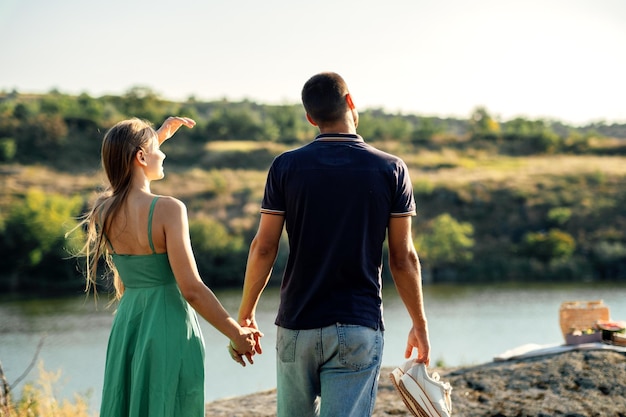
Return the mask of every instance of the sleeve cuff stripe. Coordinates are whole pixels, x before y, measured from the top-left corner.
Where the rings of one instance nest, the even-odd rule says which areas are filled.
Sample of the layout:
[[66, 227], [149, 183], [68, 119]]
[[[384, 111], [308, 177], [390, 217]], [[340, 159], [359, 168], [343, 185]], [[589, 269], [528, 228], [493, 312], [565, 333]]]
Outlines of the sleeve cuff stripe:
[[284, 215], [285, 213], [285, 211], [278, 210], [274, 210], [262, 208], [260, 209], [260, 213], [270, 214], [279, 215]]
[[414, 209], [413, 211], [400, 213], [392, 213], [391, 212], [390, 217], [405, 217], [414, 216], [416, 215], [416, 211]]

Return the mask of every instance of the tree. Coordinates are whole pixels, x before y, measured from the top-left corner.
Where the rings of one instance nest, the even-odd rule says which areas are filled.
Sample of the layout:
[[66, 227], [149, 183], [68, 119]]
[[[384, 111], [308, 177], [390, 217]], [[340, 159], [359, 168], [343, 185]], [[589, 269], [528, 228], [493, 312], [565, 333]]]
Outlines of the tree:
[[442, 268], [461, 264], [472, 259], [472, 249], [474, 245], [473, 234], [474, 233], [473, 226], [469, 223], [456, 221], [450, 214], [444, 213], [433, 219], [429, 224], [425, 233], [417, 237], [415, 244], [419, 254], [428, 264], [431, 271], [433, 280], [437, 280], [438, 273]]
[[385, 124], [385, 131], [388, 133], [385, 139], [392, 140], [405, 141], [405, 142], [410, 140], [412, 132], [412, 127], [410, 123], [406, 118], [399, 114], [389, 117]]
[[15, 157], [16, 151], [16, 144], [13, 138], [2, 137], [4, 138], [0, 138], [0, 162], [7, 162], [11, 161]]
[[423, 117], [419, 118], [419, 122], [413, 131], [411, 135], [411, 142], [415, 144], [422, 144], [430, 142], [437, 133], [440, 133], [441, 129], [437, 127], [434, 122], [433, 118], [427, 118]]
[[18, 132], [17, 151], [17, 159], [22, 162], [32, 162], [53, 161], [58, 157], [62, 147], [67, 139], [68, 129], [67, 125], [61, 115], [38, 114], [22, 122]]
[[384, 111], [375, 109], [366, 111], [359, 114], [359, 121], [358, 132], [365, 140], [373, 142], [383, 140], [388, 133], [386, 132], [385, 123], [383, 119]]
[[0, 286], [7, 287], [11, 290], [28, 289], [39, 291], [64, 287], [77, 282], [74, 264], [66, 259], [80, 246], [80, 231], [71, 239], [66, 239], [65, 234], [77, 225], [76, 219], [83, 205], [83, 200], [79, 197], [68, 198], [65, 196], [45, 193], [41, 190], [31, 189], [25, 195], [23, 201], [12, 205], [5, 221], [0, 242], [2, 256], [2, 274], [6, 274]]
[[572, 214], [571, 209], [564, 207], [556, 207], [549, 210], [547, 216], [548, 221], [553, 224], [557, 226], [562, 226], [571, 218]]
[[213, 140], [263, 140], [264, 127], [259, 115], [251, 110], [246, 108], [233, 108], [225, 107], [215, 112], [211, 118], [207, 126], [207, 135]]
[[594, 268], [601, 279], [612, 280], [626, 276], [626, 245], [622, 242], [614, 242], [603, 240], [592, 245], [591, 249], [590, 258], [594, 266]]
[[241, 236], [232, 236], [223, 224], [214, 219], [208, 218], [200, 218], [190, 221], [190, 233], [199, 273], [206, 284], [213, 286], [241, 284], [245, 270], [245, 263], [247, 255], [247, 250]]
[[508, 144], [513, 146], [517, 153], [522, 154], [547, 153], [553, 153], [560, 149], [563, 141], [559, 135], [554, 131], [546, 121], [542, 120], [528, 120], [521, 118], [517, 118], [505, 124], [503, 137]]
[[104, 119], [104, 103], [100, 100], [93, 98], [84, 92], [83, 94], [79, 95], [76, 101], [77, 107], [75, 114], [68, 114], [76, 118], [88, 120], [94, 122], [96, 124]]
[[470, 127], [473, 140], [474, 139], [483, 139], [494, 140], [500, 137], [500, 125], [488, 112], [486, 108], [482, 107], [477, 107], [473, 112], [470, 119]]
[[588, 152], [591, 148], [592, 141], [600, 136], [602, 136], [593, 131], [583, 134], [576, 131], [572, 131], [568, 135], [563, 142], [563, 146], [565, 150], [572, 152], [579, 153], [583, 153]]
[[119, 103], [122, 105], [123, 113], [129, 117], [136, 117], [148, 120], [154, 123], [159, 123], [163, 120], [164, 103], [153, 90], [147, 87], [136, 86], [128, 90], [126, 94]]
[[267, 115], [279, 131], [277, 141], [290, 144], [312, 140], [315, 135], [315, 128], [309, 124], [305, 117], [305, 114], [301, 106], [286, 105], [268, 107]]
[[21, 121], [27, 120], [32, 114], [36, 113], [36, 111], [34, 110], [29, 106], [23, 103], [19, 103], [14, 107], [13, 112], [13, 116], [16, 120]]
[[564, 260], [570, 258], [576, 248], [576, 243], [574, 238], [567, 233], [555, 228], [546, 232], [542, 231], [538, 232], [529, 232], [524, 236], [522, 244], [522, 252], [528, 256], [535, 258], [546, 264], [554, 260]]

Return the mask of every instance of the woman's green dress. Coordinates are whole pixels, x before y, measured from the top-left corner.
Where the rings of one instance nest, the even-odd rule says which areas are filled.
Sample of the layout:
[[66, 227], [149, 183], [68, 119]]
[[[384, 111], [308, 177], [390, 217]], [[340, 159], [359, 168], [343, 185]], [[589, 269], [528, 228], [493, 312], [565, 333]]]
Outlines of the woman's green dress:
[[113, 260], [125, 287], [125, 291], [119, 303], [110, 334], [107, 351], [100, 417], [204, 417], [204, 343], [196, 313], [181, 295], [169, 263], [167, 253], [156, 254], [152, 240], [152, 218], [157, 196], [149, 208], [148, 233], [152, 255], [119, 255], [113, 250]]

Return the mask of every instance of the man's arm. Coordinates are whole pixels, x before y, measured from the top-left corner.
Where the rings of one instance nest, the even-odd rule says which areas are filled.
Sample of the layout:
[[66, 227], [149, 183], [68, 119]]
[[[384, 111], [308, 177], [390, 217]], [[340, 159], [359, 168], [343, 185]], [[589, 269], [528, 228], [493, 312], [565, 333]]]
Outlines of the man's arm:
[[[269, 280], [274, 263], [277, 255], [284, 222], [284, 216], [263, 213], [261, 216], [259, 227], [256, 235], [251, 243], [248, 258], [245, 275], [242, 298], [239, 310], [239, 323], [243, 325], [258, 328], [255, 319], [255, 311], [261, 294]], [[259, 342], [255, 347], [257, 353], [263, 353]]]
[[390, 269], [398, 292], [407, 309], [412, 321], [412, 327], [410, 331], [405, 352], [405, 358], [410, 358], [415, 347], [418, 352], [418, 362], [429, 363], [430, 359], [430, 345], [426, 318], [423, 301], [421, 270], [419, 259], [412, 240], [411, 227], [411, 216], [395, 217], [390, 218], [388, 230], [389, 260]]

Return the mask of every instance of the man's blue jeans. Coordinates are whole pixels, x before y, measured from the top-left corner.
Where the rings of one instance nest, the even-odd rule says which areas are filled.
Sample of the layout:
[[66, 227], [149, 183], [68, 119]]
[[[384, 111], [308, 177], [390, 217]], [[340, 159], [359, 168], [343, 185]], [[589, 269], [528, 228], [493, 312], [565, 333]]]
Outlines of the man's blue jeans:
[[362, 326], [338, 324], [322, 328], [309, 330], [293, 330], [277, 327], [277, 417], [307, 417], [311, 416], [330, 417], [362, 417], [371, 416], [375, 404], [384, 340], [383, 332]]

